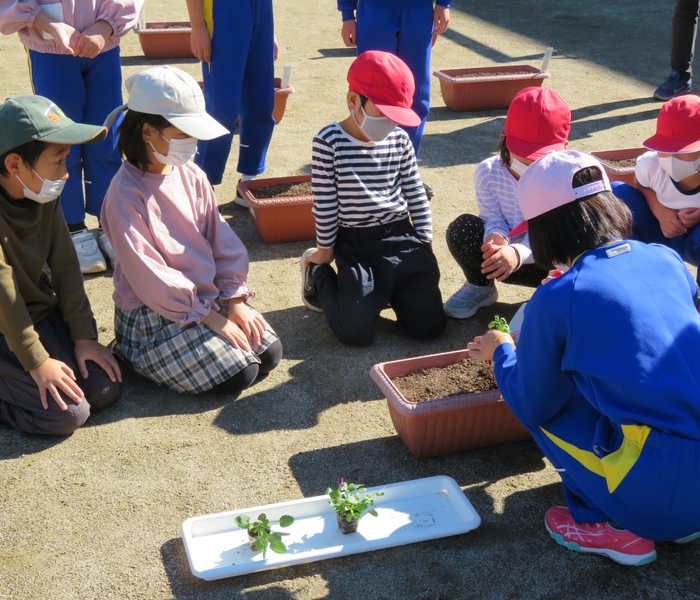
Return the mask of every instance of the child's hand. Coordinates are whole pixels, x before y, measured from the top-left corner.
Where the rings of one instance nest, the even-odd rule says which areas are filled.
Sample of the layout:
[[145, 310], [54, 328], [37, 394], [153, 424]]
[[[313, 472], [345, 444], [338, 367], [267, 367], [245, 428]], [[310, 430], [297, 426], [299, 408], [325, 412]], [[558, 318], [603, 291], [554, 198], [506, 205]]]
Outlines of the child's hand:
[[266, 325], [264, 319], [259, 315], [250, 309], [250, 307], [240, 298], [235, 298], [228, 301], [227, 308], [228, 312], [227, 316], [228, 320], [239, 326], [245, 334], [251, 346], [259, 346], [266, 330]]
[[70, 367], [61, 361], [49, 358], [38, 367], [29, 371], [30, 375], [38, 386], [40, 395], [41, 403], [44, 409], [48, 409], [47, 390], [56, 402], [61, 410], [67, 410], [67, 406], [59, 394], [59, 389], [78, 405], [83, 399], [83, 392], [77, 384], [75, 375]]
[[560, 269], [549, 270], [547, 277], [541, 281], [543, 285], [551, 281], [556, 278], [560, 277], [565, 272]]
[[121, 373], [118, 363], [110, 350], [100, 344], [96, 340], [88, 339], [83, 339], [74, 341], [74, 353], [81, 375], [84, 379], [88, 379], [88, 373], [86, 361], [91, 360], [100, 366], [107, 374], [112, 382], [122, 381]]
[[307, 267], [310, 263], [319, 264], [329, 264], [333, 262], [334, 258], [333, 248], [316, 248], [316, 250], [307, 257], [305, 264]]
[[483, 360], [492, 360], [494, 351], [497, 346], [505, 343], [509, 343], [514, 346], [515, 345], [510, 335], [494, 329], [488, 331], [482, 336], [475, 337], [473, 341], [467, 344], [467, 348], [469, 352], [469, 356]]
[[666, 207], [662, 205], [659, 205], [654, 213], [658, 221], [664, 237], [671, 238], [684, 234], [687, 230], [683, 224], [677, 211]]
[[215, 333], [227, 341], [233, 346], [250, 352], [251, 349], [246, 336], [242, 329], [235, 323], [213, 310], [210, 310], [209, 314], [201, 322]]
[[109, 23], [103, 20], [98, 20], [92, 25], [85, 29], [79, 36], [77, 43], [74, 47], [74, 52], [75, 56], [89, 58], [94, 58], [98, 56], [113, 33], [113, 29]]
[[691, 229], [700, 223], [700, 208], [686, 208], [678, 212], [678, 215], [681, 222], [687, 229]]
[[440, 5], [436, 5], [433, 14], [433, 35], [437, 35], [444, 34], [448, 28], [450, 20], [450, 12], [449, 8]]
[[343, 41], [346, 47], [357, 47], [356, 21], [352, 18], [351, 20], [343, 21], [341, 33]]
[[276, 62], [279, 56], [280, 47], [278, 41], [276, 37], [276, 34], [274, 34], [273, 49], [273, 60]]
[[209, 63], [211, 54], [211, 38], [204, 22], [200, 25], [196, 25], [192, 22], [192, 29], [190, 41], [192, 51], [194, 55], [199, 61]]
[[483, 255], [484, 261], [481, 266], [481, 272], [486, 275], [487, 279], [495, 279], [500, 282], [508, 278], [513, 271], [518, 267], [520, 260], [516, 249], [509, 245], [499, 246], [491, 242], [486, 242], [481, 248]]

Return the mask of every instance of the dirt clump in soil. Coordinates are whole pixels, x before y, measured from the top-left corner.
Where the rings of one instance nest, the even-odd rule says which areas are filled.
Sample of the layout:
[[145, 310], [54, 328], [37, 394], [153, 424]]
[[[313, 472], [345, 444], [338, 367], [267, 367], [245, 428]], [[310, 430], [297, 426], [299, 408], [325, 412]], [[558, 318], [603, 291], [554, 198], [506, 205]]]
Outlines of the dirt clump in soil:
[[262, 199], [284, 197], [312, 196], [312, 187], [310, 181], [303, 181], [305, 182], [293, 183], [287, 183], [270, 186], [254, 190], [253, 196], [258, 199]]
[[466, 358], [456, 363], [443, 367], [432, 367], [391, 379], [408, 401], [419, 402], [476, 392], [490, 391], [498, 388], [493, 371], [493, 363], [475, 358]]

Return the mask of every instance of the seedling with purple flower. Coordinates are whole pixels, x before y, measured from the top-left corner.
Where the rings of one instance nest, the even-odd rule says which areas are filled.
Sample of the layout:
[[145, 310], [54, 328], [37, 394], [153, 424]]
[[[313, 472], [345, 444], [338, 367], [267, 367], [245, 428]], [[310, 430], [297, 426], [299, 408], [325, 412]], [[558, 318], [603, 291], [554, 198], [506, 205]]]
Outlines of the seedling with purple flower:
[[370, 507], [374, 506], [373, 496], [382, 496], [384, 492], [378, 491], [379, 492], [366, 493], [366, 488], [361, 484], [348, 483], [342, 478], [341, 478], [336, 489], [327, 488], [324, 493], [329, 495], [330, 499], [328, 503], [333, 507], [336, 514], [339, 527], [343, 533], [348, 533], [356, 531], [358, 522], [361, 515], [366, 511], [371, 515], [376, 517], [378, 513], [375, 509]]
[[[263, 558], [265, 558], [268, 546], [274, 552], [280, 554], [286, 553], [287, 549], [281, 537], [290, 534], [283, 532], [276, 532], [271, 529], [272, 524], [263, 512], [258, 516], [258, 520], [251, 523], [248, 515], [240, 515], [235, 518], [236, 524], [242, 529], [247, 529], [249, 537], [251, 538], [251, 548], [255, 550], [263, 552]], [[288, 527], [294, 522], [294, 518], [288, 515], [284, 515], [279, 520], [280, 527]]]

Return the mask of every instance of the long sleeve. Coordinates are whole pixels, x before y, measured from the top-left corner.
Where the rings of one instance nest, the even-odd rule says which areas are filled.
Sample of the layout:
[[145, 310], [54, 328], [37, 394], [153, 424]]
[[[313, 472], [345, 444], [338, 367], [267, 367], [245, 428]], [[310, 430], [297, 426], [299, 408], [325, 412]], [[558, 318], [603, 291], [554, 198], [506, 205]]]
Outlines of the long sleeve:
[[314, 205], [312, 211], [315, 218], [317, 245], [321, 248], [330, 248], [334, 245], [338, 229], [338, 199], [337, 184], [334, 166], [334, 153], [333, 148], [328, 141], [319, 136], [313, 138], [312, 151], [312, 188], [314, 199]]
[[136, 22], [144, 4], [143, 0], [105, 0], [100, 6], [95, 20], [103, 20], [109, 23], [113, 30], [112, 37], [118, 38], [122, 37], [135, 26]]
[[355, 12], [358, 4], [358, 0], [338, 0], [337, 4], [339, 12], [341, 11], [342, 20], [345, 21], [350, 20], [354, 20], [355, 16]]
[[412, 144], [406, 136], [407, 143], [401, 161], [400, 173], [402, 192], [407, 201], [408, 210], [417, 235], [422, 242], [432, 243], [432, 215], [430, 205], [423, 186], [418, 169]]
[[35, 19], [42, 9], [37, 0], [0, 0], [0, 33], [7, 35], [13, 34], [26, 27], [32, 27]]

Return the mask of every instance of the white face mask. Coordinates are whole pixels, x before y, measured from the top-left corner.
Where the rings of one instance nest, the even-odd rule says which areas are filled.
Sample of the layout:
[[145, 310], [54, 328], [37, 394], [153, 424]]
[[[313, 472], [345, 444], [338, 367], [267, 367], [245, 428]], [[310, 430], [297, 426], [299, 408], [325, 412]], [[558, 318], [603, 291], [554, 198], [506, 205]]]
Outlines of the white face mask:
[[65, 185], [66, 179], [58, 180], [43, 179], [32, 169], [34, 173], [42, 182], [41, 190], [37, 193], [28, 188], [18, 175], [16, 176], [24, 188], [24, 194], [25, 198], [29, 199], [41, 204], [45, 204], [54, 200], [59, 197]]
[[358, 121], [354, 111], [352, 113], [356, 123], [362, 132], [372, 141], [377, 142], [384, 140], [395, 128], [396, 124], [386, 117], [375, 117], [367, 115], [367, 114], [362, 106], [361, 109], [364, 119], [361, 125]]
[[658, 160], [661, 167], [674, 181], [678, 182], [695, 174], [700, 166], [700, 157], [694, 161], [685, 161], [673, 156], [667, 156], [663, 157], [659, 156]]
[[510, 169], [521, 177], [529, 166], [516, 159], [515, 157], [511, 156]]
[[182, 139], [167, 139], [163, 134], [156, 130], [162, 138], [169, 143], [169, 147], [167, 155], [163, 155], [157, 151], [151, 142], [149, 142], [153, 150], [155, 158], [162, 164], [178, 167], [183, 165], [190, 161], [196, 155], [198, 139], [190, 137]]

